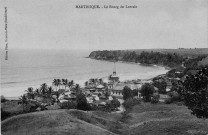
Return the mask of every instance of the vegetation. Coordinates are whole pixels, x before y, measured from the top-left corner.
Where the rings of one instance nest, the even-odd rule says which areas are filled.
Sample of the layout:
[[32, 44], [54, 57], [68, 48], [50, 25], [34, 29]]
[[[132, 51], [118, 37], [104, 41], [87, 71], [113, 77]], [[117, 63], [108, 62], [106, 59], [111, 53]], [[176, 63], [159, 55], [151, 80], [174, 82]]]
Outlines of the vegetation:
[[74, 101], [70, 101], [61, 103], [60, 104], [61, 109], [76, 109], [77, 107], [77, 103]]
[[127, 86], [125, 86], [122, 91], [123, 99], [126, 100], [129, 98], [132, 98], [132, 90]]
[[4, 96], [2, 94], [1, 96], [1, 103], [6, 102], [6, 100]]
[[111, 134], [131, 135], [144, 134], [160, 135], [167, 134], [176, 135], [181, 134], [185, 135], [191, 134], [195, 134], [206, 135], [208, 131], [207, 127], [208, 121], [199, 119], [190, 114], [190, 111], [184, 106], [180, 106], [173, 104], [168, 105], [159, 103], [160, 104], [142, 103], [137, 105], [136, 105], [130, 110], [123, 115], [116, 113], [109, 113], [98, 111], [89, 111], [89, 112], [78, 110], [68, 110], [64, 109], [30, 113], [13, 117], [10, 118], [2, 122], [1, 128], [2, 130], [2, 134], [11, 134], [24, 135], [43, 134], [48, 135], [53, 134], [57, 134], [61, 135], [70, 134], [91, 135], [98, 134], [100, 135]]
[[86, 97], [85, 96], [83, 93], [79, 93], [81, 94], [78, 94], [76, 99], [77, 103], [77, 109], [82, 110], [88, 110], [89, 109]]
[[167, 84], [163, 79], [160, 83], [160, 81], [155, 81], [154, 80], [153, 85], [158, 88], [158, 92], [161, 94], [166, 94], [166, 90]]
[[164, 53], [156, 52], [150, 51], [152, 52], [144, 51], [140, 52], [139, 54], [134, 51], [128, 51], [124, 52], [120, 51], [99, 51], [91, 53], [89, 57], [97, 59], [112, 60], [118, 60], [130, 62], [134, 62], [139, 63], [137, 62], [144, 64], [156, 64], [163, 65], [167, 66], [172, 67], [179, 65], [181, 65], [183, 61], [183, 57], [175, 53]]
[[159, 98], [160, 98], [159, 94], [153, 94], [153, 96], [151, 98], [151, 103], [155, 104], [159, 102]]
[[141, 96], [143, 96], [143, 100], [146, 102], [150, 102], [151, 101], [151, 97], [153, 94], [155, 90], [154, 91], [154, 86], [150, 85], [152, 84], [146, 83], [141, 87], [140, 93], [141, 91]]
[[200, 118], [208, 118], [208, 67], [203, 67], [198, 73], [194, 75], [188, 75], [186, 76], [186, 80], [183, 82], [181, 82], [183, 86], [180, 90], [180, 93], [183, 97], [185, 104], [192, 112], [192, 114], [193, 114]]
[[132, 109], [132, 107], [141, 103], [141, 99], [139, 98], [127, 98], [129, 99], [125, 100], [123, 104], [125, 108], [127, 111], [131, 109]]
[[113, 107], [114, 109], [120, 107], [120, 103], [119, 100], [114, 97], [113, 98], [113, 99], [110, 104], [112, 109]]

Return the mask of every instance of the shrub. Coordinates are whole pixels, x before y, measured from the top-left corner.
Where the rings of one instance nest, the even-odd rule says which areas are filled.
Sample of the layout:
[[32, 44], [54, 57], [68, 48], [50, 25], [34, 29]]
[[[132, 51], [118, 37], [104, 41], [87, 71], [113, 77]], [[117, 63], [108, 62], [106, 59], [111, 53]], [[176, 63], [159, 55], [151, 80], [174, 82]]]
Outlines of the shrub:
[[87, 105], [87, 100], [84, 94], [82, 93], [81, 93], [77, 95], [77, 100], [76, 98], [77, 102], [77, 109], [84, 110], [88, 110], [89, 108], [88, 103]]
[[186, 76], [186, 78], [184, 82], [180, 82], [183, 84], [183, 87], [180, 92], [183, 97], [185, 104], [192, 112], [192, 114], [193, 114], [199, 118], [208, 118], [208, 66], [203, 68], [194, 75], [190, 75]]
[[165, 100], [165, 104], [169, 104], [172, 103], [171, 98], [169, 98]]
[[116, 98], [112, 100], [111, 103], [110, 103], [113, 108], [115, 108], [120, 107], [120, 103], [118, 99], [117, 100]]
[[70, 101], [61, 103], [60, 104], [61, 109], [76, 109], [77, 104], [75, 104], [77, 103], [73, 101]]
[[159, 96], [160, 98], [159, 94], [154, 94], [151, 99], [151, 103], [155, 104], [159, 102]]
[[6, 100], [4, 96], [2, 94], [1, 96], [1, 100], [2, 104], [4, 102], [6, 102]]
[[123, 89], [122, 93], [124, 101], [125, 100], [129, 99], [127, 98], [132, 98], [132, 93], [131, 89], [127, 86], [126, 85]]
[[1, 108], [1, 120], [3, 120], [11, 116], [11, 114], [9, 112], [5, 111]]
[[154, 91], [154, 86], [150, 85], [152, 84], [146, 83], [143, 85], [142, 85], [141, 89], [140, 93], [141, 91], [141, 96], [143, 96], [144, 101], [147, 102], [151, 101], [151, 97], [153, 94], [155, 90]]
[[96, 111], [94, 110], [98, 110], [98, 107], [94, 104], [88, 104], [89, 108], [89, 110]]
[[134, 106], [141, 103], [141, 99], [137, 98], [138, 99], [134, 98], [129, 98], [126, 100], [125, 101], [123, 104], [126, 110], [130, 109]]
[[170, 97], [171, 102], [176, 102], [181, 100], [179, 99], [181, 99], [179, 94], [175, 91], [171, 91], [173, 92], [169, 92], [168, 94]]

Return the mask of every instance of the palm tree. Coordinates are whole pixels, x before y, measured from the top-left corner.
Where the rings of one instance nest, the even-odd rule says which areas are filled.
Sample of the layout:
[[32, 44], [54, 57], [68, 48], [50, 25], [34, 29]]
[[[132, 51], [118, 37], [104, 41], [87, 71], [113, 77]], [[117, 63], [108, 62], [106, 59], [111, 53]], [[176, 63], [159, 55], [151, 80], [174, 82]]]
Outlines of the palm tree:
[[47, 92], [48, 88], [46, 83], [43, 83], [40, 88], [42, 94], [45, 95]]
[[88, 86], [88, 81], [86, 81], [85, 84], [85, 86]]
[[57, 83], [59, 87], [60, 90], [61, 80], [60, 79], [57, 79]]
[[71, 84], [70, 80], [67, 85], [67, 88], [68, 86], [70, 90]]
[[48, 90], [47, 93], [49, 97], [52, 93], [53, 89], [51, 86], [49, 88], [48, 86]]
[[71, 86], [75, 85], [74, 84], [74, 81], [72, 79], [71, 81]]
[[100, 85], [101, 84], [103, 84], [103, 79], [101, 77], [99, 80]]
[[38, 88], [37, 88], [34, 93], [35, 95], [39, 95], [40, 93]]
[[56, 88], [56, 92], [59, 85], [58, 80], [59, 79], [54, 79], [52, 83], [52, 86], [53, 84]]
[[80, 94], [80, 88], [79, 84], [76, 84], [76, 88], [75, 86], [76, 92], [78, 94]]
[[28, 103], [26, 95], [25, 94], [19, 98], [20, 102], [18, 103], [22, 104], [23, 109], [23, 113], [25, 110], [24, 106]]
[[68, 79], [62, 79], [62, 83], [64, 86], [66, 91], [66, 87], [68, 83]]
[[28, 93], [27, 94], [28, 99], [34, 99], [34, 94], [33, 89], [34, 88], [30, 87], [26, 90], [24, 90]]

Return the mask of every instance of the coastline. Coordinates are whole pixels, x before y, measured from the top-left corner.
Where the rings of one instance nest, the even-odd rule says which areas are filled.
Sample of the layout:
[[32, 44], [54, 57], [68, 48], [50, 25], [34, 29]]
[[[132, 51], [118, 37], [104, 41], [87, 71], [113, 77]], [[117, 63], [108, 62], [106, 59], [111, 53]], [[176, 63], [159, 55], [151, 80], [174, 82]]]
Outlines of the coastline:
[[[137, 65], [144, 66], [155, 67], [164, 68], [165, 70], [169, 70], [165, 72], [168, 72], [171, 68], [160, 65], [155, 65], [151, 64], [147, 65], [144, 65], [140, 63], [131, 62], [121, 61], [117, 61], [120, 63], [132, 64]], [[136, 80], [147, 81], [151, 80], [155, 77], [159, 75], [158, 74], [156, 75], [155, 75], [152, 77], [144, 79], [142, 79], [138, 77], [134, 79], [130, 79], [122, 80], [120, 81], [123, 82], [127, 81], [132, 82]], [[12, 96], [12, 93], [11, 96], [3, 95], [7, 98], [15, 98], [19, 97], [26, 92], [23, 91], [18, 93], [22, 93], [20, 95], [16, 96]], [[11, 90], [8, 91], [14, 91], [12, 90], [18, 91], [18, 87], [14, 87], [16, 88], [6, 88]], [[78, 84], [82, 83], [78, 80], [73, 80]], [[113, 62], [114, 61], [106, 60], [100, 60], [103, 61]], [[38, 85], [36, 86], [34, 86], [34, 88], [38, 88], [40, 86]], [[85, 58], [89, 58], [91, 59], [93, 58], [87, 57]], [[82, 87], [83, 87], [83, 85], [79, 85]], [[99, 60], [97, 59], [92, 59], [95, 60]], [[102, 77], [101, 75], [100, 77]], [[90, 79], [89, 77], [88, 79]], [[87, 81], [86, 79], [85, 81]]]
[[[168, 70], [172, 70], [173, 68], [163, 65], [159, 64], [142, 64], [138, 62], [139, 63], [134, 62], [130, 62], [119, 60], [115, 62], [131, 64], [143, 66], [151, 66], [149, 67], [153, 66], [156, 67], [160, 67], [164, 68]], [[113, 60], [107, 60], [101, 59], [97, 59], [89, 57], [84, 57], [87, 58], [95, 60], [102, 61], [114, 62]]]

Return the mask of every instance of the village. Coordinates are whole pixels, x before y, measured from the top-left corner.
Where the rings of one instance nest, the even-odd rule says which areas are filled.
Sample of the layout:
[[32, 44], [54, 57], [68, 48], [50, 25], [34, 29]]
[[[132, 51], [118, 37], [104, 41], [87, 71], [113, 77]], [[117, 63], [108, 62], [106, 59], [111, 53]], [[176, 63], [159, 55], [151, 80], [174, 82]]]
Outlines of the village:
[[[85, 86], [80, 88], [79, 84], [72, 84], [70, 87], [60, 88], [60, 86], [56, 93], [56, 91], [52, 92], [52, 96], [55, 100], [53, 104], [47, 102], [43, 102], [45, 97], [38, 95], [33, 98], [35, 99], [31, 99], [29, 100], [39, 102], [41, 103], [49, 108], [55, 104], [59, 103], [63, 103], [71, 101], [76, 101], [77, 97], [76, 97], [78, 93], [83, 93], [85, 96], [88, 104], [93, 105], [99, 108], [105, 107], [106, 105], [114, 99], [117, 99], [120, 103], [120, 107], [116, 108], [115, 111], [120, 112], [124, 111], [125, 110], [122, 104], [124, 102], [123, 97], [123, 90], [125, 86], [129, 87], [132, 91], [136, 91], [136, 93], [133, 97], [138, 99], [138, 98], [142, 99], [143, 98], [140, 91], [142, 86], [147, 83], [153, 85], [153, 79], [148, 79], [140, 80], [142, 79], [133, 80], [129, 80], [121, 82], [119, 79], [119, 77], [116, 73], [115, 66], [112, 74], [108, 76], [107, 82], [103, 81], [103, 79], [101, 78], [92, 78], [85, 82]], [[165, 93], [170, 91], [172, 87], [172, 84], [170, 80], [172, 78], [168, 79], [165, 75], [160, 75], [156, 77], [155, 76], [156, 80], [155, 79], [154, 82], [161, 82], [165, 80], [166, 84], [167, 84], [165, 90], [167, 91], [163, 94], [162, 94], [158, 92], [158, 88], [154, 86], [154, 94], [160, 95], [159, 96], [159, 101], [162, 102], [166, 102], [164, 101], [170, 97]]]

